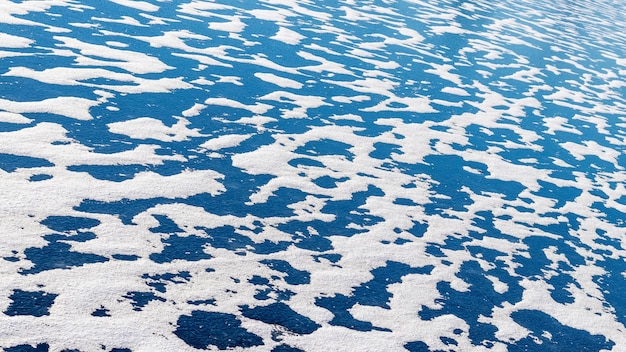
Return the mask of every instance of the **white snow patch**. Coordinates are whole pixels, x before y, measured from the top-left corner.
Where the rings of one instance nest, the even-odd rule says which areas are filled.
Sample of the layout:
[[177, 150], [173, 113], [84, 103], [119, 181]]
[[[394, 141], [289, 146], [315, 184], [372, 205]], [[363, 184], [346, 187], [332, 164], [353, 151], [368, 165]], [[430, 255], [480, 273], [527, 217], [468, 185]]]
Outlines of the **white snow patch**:
[[284, 88], [289, 88], [298, 89], [302, 88], [303, 84], [297, 81], [270, 73], [257, 72], [253, 75], [258, 78], [266, 82], [271, 83]]
[[19, 114], [24, 113], [49, 113], [68, 117], [79, 120], [91, 120], [92, 116], [89, 111], [90, 108], [99, 104], [97, 101], [75, 97], [59, 97], [42, 100], [43, 101], [17, 102], [0, 98], [0, 109], [13, 113]]
[[198, 116], [202, 111], [202, 110], [206, 108], [206, 105], [197, 103], [190, 108], [182, 112], [183, 117], [191, 117]]
[[269, 38], [279, 41], [283, 42], [287, 44], [295, 45], [299, 43], [305, 37], [298, 33], [292, 30], [281, 26], [276, 34]]
[[214, 151], [226, 148], [234, 147], [240, 145], [244, 141], [252, 136], [252, 134], [238, 135], [233, 134], [231, 135], [222, 135], [215, 138], [211, 139], [204, 143], [199, 146], [205, 149]]
[[153, 12], [158, 11], [160, 7], [150, 3], [142, 1], [130, 0], [110, 0], [110, 1], [120, 5], [140, 10], [149, 12]]
[[225, 22], [213, 22], [209, 23], [209, 29], [223, 31], [234, 33], [239, 33], [243, 31], [246, 26], [238, 16], [234, 16], [231, 21]]
[[7, 48], [27, 48], [35, 42], [30, 39], [18, 36], [8, 34], [4, 33], [0, 33], [0, 47]]
[[135, 139], [154, 139], [167, 142], [188, 140], [191, 137], [196, 137], [201, 135], [197, 129], [189, 129], [186, 127], [190, 122], [181, 118], [173, 126], [167, 126], [160, 120], [148, 117], [140, 117], [140, 118], [107, 124], [109, 130], [113, 133], [123, 134]]
[[461, 96], [470, 96], [470, 94], [464, 89], [457, 87], [444, 87], [441, 91], [444, 93], [446, 93]]
[[214, 105], [223, 106], [247, 110], [256, 114], [263, 114], [274, 107], [271, 105], [260, 103], [256, 103], [253, 105], [247, 105], [235, 100], [230, 99], [226, 98], [208, 98], [205, 102], [205, 104], [210, 105]]

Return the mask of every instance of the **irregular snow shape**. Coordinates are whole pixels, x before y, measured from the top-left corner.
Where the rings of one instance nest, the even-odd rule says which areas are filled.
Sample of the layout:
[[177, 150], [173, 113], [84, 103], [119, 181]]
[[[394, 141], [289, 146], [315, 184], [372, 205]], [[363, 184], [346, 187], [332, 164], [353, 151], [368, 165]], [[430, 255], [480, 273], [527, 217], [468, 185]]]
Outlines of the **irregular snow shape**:
[[18, 102], [2, 99], [0, 99], [0, 109], [10, 112], [19, 114], [26, 113], [48, 113], [60, 115], [79, 120], [89, 120], [93, 118], [89, 111], [93, 107], [99, 104], [98, 102], [84, 98], [74, 97], [58, 97], [42, 100], [43, 101], [23, 102]]
[[283, 110], [282, 117], [287, 118], [304, 118], [308, 117], [307, 112], [308, 110], [324, 106], [331, 106], [331, 104], [325, 102], [323, 97], [308, 95], [310, 96], [300, 95], [283, 91], [276, 91], [260, 97], [257, 99], [289, 103], [298, 106], [291, 110]]
[[208, 105], [216, 105], [230, 107], [240, 109], [244, 109], [256, 114], [263, 114], [273, 108], [273, 106], [267, 104], [257, 103], [253, 105], [247, 105], [235, 100], [230, 99], [226, 98], [208, 98], [204, 103]]
[[278, 76], [274, 74], [270, 73], [264, 73], [258, 72], [253, 74], [258, 78], [266, 82], [272, 83], [278, 86], [285, 88], [290, 88], [299, 89], [303, 87], [303, 84], [297, 81], [287, 78]]
[[33, 121], [32, 119], [27, 118], [24, 116], [20, 114], [11, 112], [1, 111], [0, 112], [0, 122], [11, 123], [23, 124], [27, 124]]
[[110, 0], [113, 2], [120, 5], [135, 9], [141, 10], [143, 11], [154, 12], [159, 10], [159, 6], [153, 4], [148, 2], [143, 1], [131, 0]]
[[30, 39], [18, 36], [8, 34], [4, 33], [0, 33], [0, 47], [7, 48], [27, 48], [32, 45], [34, 41]]
[[443, 87], [441, 91], [445, 93], [447, 93], [460, 96], [470, 96], [470, 94], [465, 90], [461, 88], [455, 87]]
[[278, 31], [275, 35], [269, 38], [288, 44], [293, 45], [298, 44], [301, 40], [307, 38], [297, 32], [296, 32], [285, 27], [279, 27]]
[[173, 126], [167, 126], [161, 121], [153, 118], [145, 117], [107, 124], [111, 132], [126, 135], [135, 139], [155, 139], [167, 142], [188, 140], [191, 137], [201, 136], [197, 129], [187, 129], [188, 121], [181, 118]]
[[[96, 45], [83, 42], [74, 38], [55, 36], [54, 39], [63, 43], [57, 46], [78, 49], [83, 56], [77, 58], [77, 62], [81, 65], [88, 66], [112, 66], [121, 68], [133, 73], [139, 74], [154, 73], [160, 73], [173, 67], [166, 65], [157, 58], [141, 53], [133, 51], [116, 49], [101, 45]], [[99, 57], [106, 60], [96, 60], [91, 57]]]
[[[168, 92], [175, 89], [188, 89], [194, 87], [186, 82], [181, 77], [177, 78], [161, 78], [153, 80], [137, 77], [129, 74], [119, 73], [108, 70], [97, 68], [74, 68], [58, 67], [46, 69], [39, 71], [24, 67], [14, 67], [3, 75], [7, 76], [22, 77], [34, 79], [43, 83], [63, 85], [80, 85], [116, 91], [122, 93], [147, 93]], [[89, 80], [99, 78], [114, 81], [129, 83], [128, 85], [116, 84], [94, 84], [82, 82]]]
[[235, 33], [239, 33], [243, 31], [246, 26], [239, 17], [235, 16], [228, 22], [213, 22], [209, 23], [209, 28], [215, 30], [230, 32]]
[[222, 135], [216, 138], [211, 139], [204, 143], [200, 145], [200, 147], [209, 150], [218, 150], [226, 148], [234, 147], [240, 145], [244, 141], [252, 136], [250, 133], [246, 135]]

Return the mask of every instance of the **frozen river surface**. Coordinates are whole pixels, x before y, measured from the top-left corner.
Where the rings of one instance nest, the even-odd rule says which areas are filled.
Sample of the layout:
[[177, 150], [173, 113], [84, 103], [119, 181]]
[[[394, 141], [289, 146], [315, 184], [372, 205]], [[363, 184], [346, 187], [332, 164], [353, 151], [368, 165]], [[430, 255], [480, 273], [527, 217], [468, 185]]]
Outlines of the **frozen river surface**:
[[7, 351], [186, 351], [230, 349], [256, 351], [626, 351], [626, 6], [619, 0], [577, 1], [424, 1], [416, 0], [334, 1], [0, 0], [0, 347]]

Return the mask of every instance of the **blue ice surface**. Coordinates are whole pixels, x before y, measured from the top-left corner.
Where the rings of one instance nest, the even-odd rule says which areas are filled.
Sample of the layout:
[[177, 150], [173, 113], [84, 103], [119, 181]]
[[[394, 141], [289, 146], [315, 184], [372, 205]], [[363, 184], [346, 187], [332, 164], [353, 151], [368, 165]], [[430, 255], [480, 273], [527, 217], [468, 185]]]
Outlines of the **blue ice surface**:
[[71, 250], [71, 245], [51, 238], [51, 240], [48, 244], [41, 248], [35, 247], [31, 247], [24, 250], [25, 257], [34, 264], [30, 269], [23, 269], [19, 272], [24, 275], [32, 274], [36, 274], [43, 271], [57, 269], [68, 269], [72, 267], [81, 266], [90, 263], [101, 263], [110, 260], [103, 256], [90, 253], [83, 253]]
[[[541, 310], [514, 309], [510, 318], [529, 333], [516, 341], [498, 339], [498, 322], [486, 322], [498, 308], [523, 302], [523, 280], [546, 282], [548, 303], [562, 309], [579, 309], [575, 291], [590, 289], [612, 324], [610, 333], [623, 332], [626, 322], [624, 245], [626, 196], [621, 194], [626, 156], [624, 148], [624, 102], [623, 66], [614, 58], [625, 58], [624, 27], [622, 2], [552, 4], [501, 0], [490, 3], [434, 1], [431, 6], [375, 0], [362, 7], [339, 1], [300, 3], [288, 26], [305, 36], [299, 44], [289, 44], [271, 38], [283, 24], [253, 17], [247, 10], [291, 10], [287, 3], [215, 1], [232, 7], [210, 10], [217, 16], [181, 15], [183, 2], [146, 1], [160, 8], [153, 14], [168, 21], [135, 27], [114, 19], [126, 17], [149, 23], [142, 9], [89, 0], [78, 10], [59, 3], [46, 11], [27, 11], [18, 18], [71, 29], [60, 34], [43, 26], [0, 23], [0, 33], [33, 39], [33, 45], [6, 49], [26, 56], [0, 55], [0, 98], [15, 103], [61, 97], [100, 98], [95, 89], [113, 94], [109, 101], [90, 108], [91, 120], [75, 120], [54, 110], [21, 112], [30, 122], [18, 124], [0, 121], [0, 138], [46, 123], [62, 127], [69, 141], [53, 141], [41, 151], [0, 143], [0, 177], [41, 197], [73, 193], [74, 180], [63, 179], [67, 172], [81, 181], [117, 187], [147, 171], [165, 177], [198, 170], [214, 170], [222, 175], [223, 193], [141, 197], [126, 189], [121, 197], [88, 194], [75, 204], [30, 214], [31, 203], [2, 210], [2, 225], [22, 216], [31, 227], [15, 226], [26, 246], [7, 249], [3, 256], [12, 284], [46, 280], [46, 274], [72, 275], [78, 267], [94, 276], [114, 265], [147, 267], [113, 302], [96, 302], [88, 318], [109, 319], [117, 303], [132, 314], [147, 313], [149, 307], [166, 314], [171, 331], [152, 331], [153, 335], [179, 340], [195, 349], [264, 347], [275, 352], [304, 350], [283, 336], [310, 335], [326, 342], [337, 328], [396, 339], [392, 327], [364, 320], [353, 312], [357, 305], [390, 311], [403, 296], [392, 289], [410, 278], [431, 276], [438, 298], [408, 314], [416, 330], [428, 330], [436, 318], [454, 316], [467, 324], [467, 330], [435, 331], [430, 341], [404, 335], [396, 347], [411, 351], [459, 350], [463, 341], [488, 349], [503, 343], [509, 351], [592, 351], [625, 349], [607, 336], [569, 326]], [[130, 72], [104, 63], [85, 65], [79, 61], [99, 56], [73, 47], [59, 53], [61, 35], [93, 44], [124, 43], [128, 51], [148, 54], [171, 67], [163, 72], [129, 75], [141, 79], [181, 78], [188, 83], [200, 78], [234, 77], [242, 84], [222, 83], [164, 92], [118, 93], [116, 89], [133, 83], [109, 77], [85, 78], [78, 84], [50, 84], [29, 78], [5, 75], [10, 69], [105, 68], [114, 74]], [[231, 106], [209, 105], [186, 125], [203, 136], [164, 142], [157, 133], [144, 139], [112, 132], [108, 125], [144, 117], [156, 118], [168, 127], [174, 126], [184, 110], [209, 98], [228, 98], [244, 104], [271, 104], [262, 127], [240, 121], [255, 113]], [[9, 303], [3, 314], [14, 319], [47, 316], [55, 298], [72, 292], [50, 293], [42, 283], [39, 290], [4, 286]], [[172, 288], [194, 287], [203, 276], [229, 278], [250, 300], [227, 310], [219, 291], [177, 301]], [[141, 38], [161, 36], [170, 30], [203, 35], [211, 39], [182, 38], [196, 55], [207, 47], [223, 46], [226, 55], [206, 55], [229, 65], [200, 67], [195, 59], [178, 56], [184, 50], [145, 42]], [[74, 144], [94, 155], [110, 156], [150, 144], [163, 163], [133, 160], [123, 163], [75, 161], [54, 151]], [[237, 157], [271, 145], [291, 155], [267, 173], [255, 173], [235, 165]], [[230, 15], [241, 15], [246, 26], [239, 35], [260, 45], [246, 45], [227, 32], [210, 29], [206, 22], [222, 22]], [[392, 98], [427, 97], [435, 113], [402, 111], [408, 104], [392, 100], [383, 112], [370, 109]], [[221, 224], [199, 222], [186, 227], [182, 215], [166, 211], [170, 205], [199, 208]], [[316, 290], [311, 304], [330, 313], [331, 318], [308, 317], [292, 299], [308, 289]], [[199, 146], [207, 140], [232, 134], [252, 136], [242, 143], [210, 153]], [[328, 105], [308, 109], [305, 118], [284, 118], [282, 113], [297, 106], [309, 96], [321, 96]], [[0, 347], [7, 351], [70, 350], [22, 337], [23, 343]], [[303, 83], [301, 90], [282, 87], [257, 79], [256, 73], [271, 73]], [[361, 278], [359, 283], [318, 282], [316, 268]], [[96, 252], [83, 249], [113, 227], [120, 242]], [[320, 63], [300, 55], [305, 51], [339, 64], [351, 73], [306, 68]], [[328, 135], [295, 141], [328, 126], [350, 129], [354, 139]], [[413, 135], [379, 120], [399, 120], [401, 126], [427, 126], [431, 134]], [[522, 182], [513, 166], [529, 165], [536, 188]], [[280, 184], [263, 202], [249, 201], [272, 181]], [[323, 204], [304, 217], [296, 206], [313, 198]], [[244, 62], [256, 56], [286, 67], [286, 71]], [[459, 81], [430, 72], [434, 65], [449, 65]], [[550, 131], [546, 118], [563, 117], [569, 130]], [[406, 46], [398, 43], [407, 37], [399, 29], [413, 29], [424, 37]], [[303, 96], [273, 101], [261, 97], [281, 90]], [[214, 265], [218, 253], [235, 254], [232, 265]], [[580, 155], [565, 144], [584, 145], [590, 141], [598, 144]], [[562, 99], [545, 97], [563, 87], [576, 94]], [[255, 272], [240, 272], [236, 261], [254, 261]], [[396, 177], [425, 182], [407, 183], [387, 194]], [[528, 79], [510, 78], [528, 68], [540, 71]], [[584, 281], [580, 269], [591, 266], [599, 270]], [[425, 147], [429, 150], [420, 162], [406, 161]], [[145, 251], [135, 254], [130, 244], [139, 237]], [[466, 31], [438, 33], [435, 26], [449, 26]], [[491, 98], [484, 87], [496, 94], [494, 106], [480, 106]], [[373, 86], [346, 84], [374, 77]], [[360, 153], [356, 140], [367, 140], [371, 147]], [[464, 88], [468, 96], [454, 95], [445, 88]], [[332, 97], [366, 96], [348, 103]], [[528, 97], [538, 100], [540, 107], [521, 104]], [[466, 282], [468, 290], [458, 290], [451, 280]], [[339, 114], [352, 114], [362, 120], [332, 118]], [[103, 345], [103, 349], [121, 352], [133, 349]], [[278, 163], [270, 154], [256, 164]], [[493, 170], [493, 160], [502, 160], [504, 170]], [[361, 18], [347, 16], [353, 10], [369, 15]], [[347, 185], [357, 178], [360, 185], [346, 192]], [[506, 291], [497, 290], [493, 278], [506, 285]], [[27, 2], [9, 2], [7, 6], [24, 7]], [[62, 190], [46, 188], [63, 181]], [[330, 15], [325, 20], [306, 10]], [[376, 262], [371, 268], [353, 261]], [[477, 197], [490, 198], [494, 203], [477, 201]], [[71, 162], [57, 166], [52, 159]], [[88, 21], [95, 26], [73, 25]]]
[[361, 331], [368, 331], [375, 330], [386, 331], [386, 329], [374, 326], [369, 322], [361, 321], [354, 318], [348, 310], [356, 304], [379, 307], [389, 309], [389, 300], [392, 296], [387, 290], [387, 286], [391, 284], [401, 282], [401, 277], [410, 274], [427, 274], [433, 269], [432, 266], [419, 268], [412, 268], [405, 264], [396, 262], [388, 261], [385, 266], [372, 270], [373, 279], [355, 288], [350, 296], [347, 296], [342, 294], [331, 297], [322, 297], [317, 299], [316, 304], [329, 310], [334, 314], [334, 318], [329, 322], [332, 325], [342, 326]]
[[27, 315], [37, 317], [48, 315], [50, 315], [49, 310], [53, 304], [55, 299], [58, 295], [42, 291], [26, 291], [19, 289], [15, 289], [9, 297], [12, 301], [4, 313], [10, 316]]
[[4, 349], [4, 351], [9, 352], [48, 352], [50, 347], [49, 344], [45, 343], [41, 343], [34, 346], [33, 346], [29, 344], [23, 344], [14, 346], [7, 348]]
[[299, 314], [285, 304], [280, 302], [276, 302], [266, 306], [261, 306], [250, 308], [246, 306], [242, 307], [242, 313], [245, 317], [262, 321], [268, 324], [277, 324], [296, 334], [311, 334], [321, 326], [305, 316]]
[[142, 292], [132, 291], [134, 292], [129, 292], [123, 297], [131, 300], [131, 304], [134, 311], [140, 311], [147, 305], [152, 301], [158, 301], [165, 302], [165, 299], [157, 295], [152, 292]]
[[49, 228], [54, 231], [62, 232], [76, 230], [81, 229], [85, 229], [94, 227], [100, 224], [100, 221], [95, 219], [89, 218], [70, 216], [50, 216], [40, 222]]
[[259, 262], [265, 265], [269, 268], [273, 270], [281, 272], [287, 274], [284, 278], [285, 282], [292, 285], [304, 285], [310, 283], [310, 273], [306, 271], [295, 269], [289, 262], [282, 260], [272, 260], [266, 259]]
[[177, 324], [178, 326], [174, 333], [189, 345], [198, 349], [204, 349], [210, 346], [215, 346], [222, 350], [234, 347], [248, 347], [262, 345], [263, 339], [241, 327], [241, 322], [237, 317], [231, 314], [201, 311], [192, 311], [191, 315], [183, 315], [179, 317]]
[[20, 168], [29, 168], [40, 167], [53, 166], [53, 164], [46, 159], [24, 156], [17, 155], [11, 154], [0, 154], [0, 169], [1, 169], [7, 172], [12, 172]]

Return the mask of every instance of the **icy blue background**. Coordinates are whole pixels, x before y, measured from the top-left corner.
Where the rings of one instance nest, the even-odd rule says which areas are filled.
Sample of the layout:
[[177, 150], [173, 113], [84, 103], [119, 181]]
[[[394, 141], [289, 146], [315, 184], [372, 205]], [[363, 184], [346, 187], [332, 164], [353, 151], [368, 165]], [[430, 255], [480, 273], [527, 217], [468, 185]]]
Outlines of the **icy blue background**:
[[[146, 350], [151, 343], [124, 336], [135, 315], [144, 321], [143, 338], [172, 348], [221, 349], [236, 347], [274, 351], [325, 350], [396, 350], [593, 351], [626, 349], [623, 333], [626, 320], [624, 243], [626, 211], [625, 174], [626, 79], [624, 5], [620, 2], [496, 2], [328, 1], [153, 2], [154, 7], [101, 1], [2, 2], [1, 33], [31, 39], [31, 45], [0, 50], [0, 111], [22, 114], [28, 123], [0, 122], [0, 180], [6, 199], [0, 221], [18, 223], [1, 229], [0, 242], [3, 258], [0, 345], [8, 351], [50, 350]], [[178, 195], [130, 182], [146, 171], [163, 178], [200, 170], [215, 170], [221, 190], [194, 192], [196, 184], [165, 182], [166, 188], [192, 188]], [[155, 119], [170, 127], [183, 119], [188, 136], [167, 140], [161, 133], [146, 137], [112, 131], [111, 124], [143, 117]], [[35, 102], [58, 97], [78, 97], [93, 101], [89, 120], [76, 120], [49, 107], [43, 109], [17, 108], [8, 102]], [[150, 55], [169, 67], [142, 71], [120, 65], [121, 60], [83, 49], [85, 43]], [[119, 293], [71, 304], [73, 294], [97, 292], [99, 283], [81, 288], [81, 283], [105, 272], [121, 274]], [[25, 141], [21, 132], [54, 125], [63, 129], [64, 141]], [[66, 335], [63, 323], [76, 318], [89, 327], [117, 318], [100, 336], [87, 328], [82, 338]], [[356, 306], [392, 312], [398, 326], [355, 317]], [[403, 284], [419, 297], [422, 287], [408, 277], [420, 279], [439, 295], [428, 304], [412, 304]], [[68, 157], [63, 145], [114, 156], [112, 163]], [[44, 70], [56, 68], [102, 69], [72, 81]], [[201, 144], [225, 135], [250, 135], [240, 142], [210, 151]], [[52, 188], [57, 199], [72, 199], [54, 208], [32, 207], [31, 200], [46, 197]], [[301, 83], [301, 88], [281, 86], [259, 78], [258, 73], [269, 73]], [[152, 146], [150, 158], [125, 161], [120, 155], [144, 145]], [[283, 26], [303, 36], [291, 44], [274, 37]], [[209, 25], [235, 19], [246, 25], [240, 30], [223, 31]], [[294, 117], [288, 111], [308, 103], [307, 96], [323, 99]], [[192, 208], [213, 216], [210, 223], [184, 215]], [[184, 47], [167, 38], [155, 46], [155, 37], [177, 32]], [[190, 292], [203, 288], [197, 299], [185, 298], [175, 286]], [[256, 18], [254, 10], [273, 11], [274, 20]], [[99, 189], [98, 196], [82, 193], [81, 183]], [[172, 88], [158, 88], [165, 77], [181, 84]], [[40, 318], [60, 322], [39, 331]], [[563, 117], [564, 128], [551, 129], [553, 118]], [[498, 321], [493, 312], [507, 310], [508, 321]], [[148, 80], [145, 87], [126, 80], [130, 76]], [[182, 113], [196, 104], [202, 104], [197, 115]], [[259, 122], [244, 121], [256, 115], [268, 118]], [[303, 211], [303, 202], [320, 205]], [[503, 335], [506, 326], [520, 333]], [[421, 36], [411, 40], [406, 28]], [[13, 135], [24, 143], [12, 146]], [[498, 290], [493, 278], [507, 287]]]

